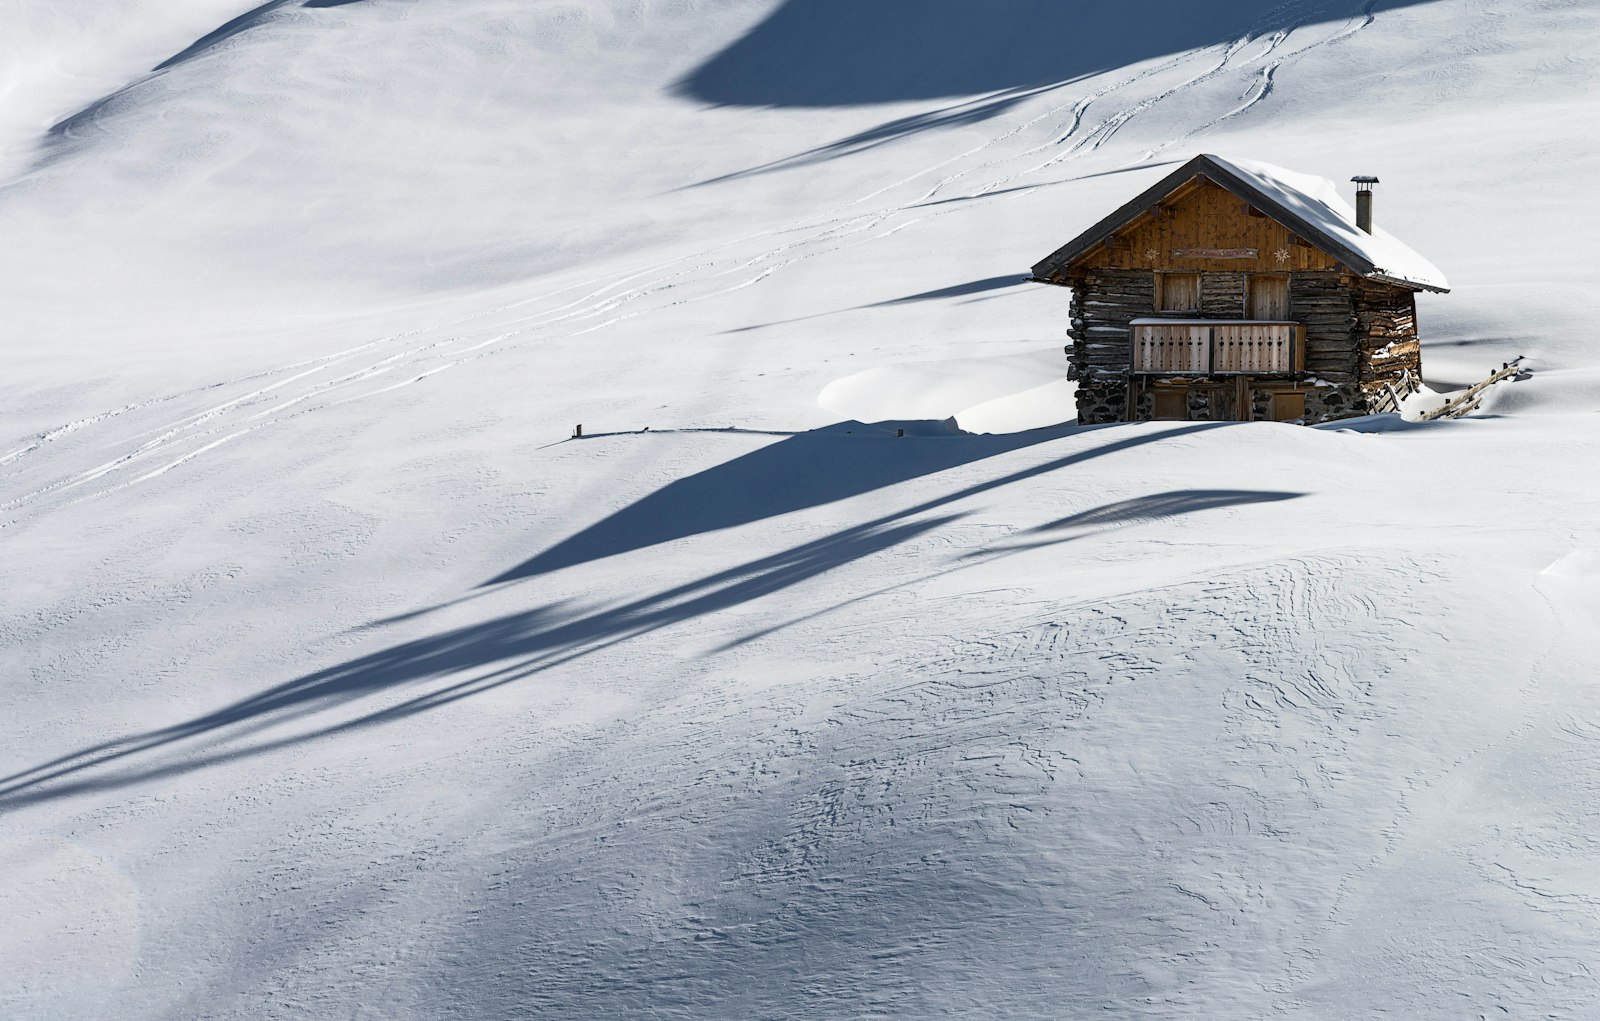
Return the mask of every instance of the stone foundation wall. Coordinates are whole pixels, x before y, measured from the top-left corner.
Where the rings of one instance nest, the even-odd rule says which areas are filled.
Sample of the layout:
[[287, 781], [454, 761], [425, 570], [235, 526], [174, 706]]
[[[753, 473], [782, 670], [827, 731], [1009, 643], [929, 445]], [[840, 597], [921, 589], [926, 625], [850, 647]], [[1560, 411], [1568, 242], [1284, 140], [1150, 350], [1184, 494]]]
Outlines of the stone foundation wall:
[[1154, 405], [1155, 401], [1153, 393], [1146, 387], [1142, 387], [1137, 390], [1135, 402], [1135, 412], [1133, 417], [1135, 421], [1149, 421], [1154, 417], [1155, 409]]
[[1125, 421], [1125, 416], [1128, 381], [1125, 376], [1098, 375], [1091, 379], [1080, 379], [1076, 397], [1079, 424], [1101, 424]]
[[1368, 399], [1361, 386], [1355, 382], [1336, 385], [1311, 387], [1306, 392], [1304, 422], [1309, 425], [1370, 414]]
[[[1274, 421], [1274, 393], [1297, 392], [1305, 395], [1304, 421], [1307, 425], [1370, 414], [1368, 398], [1358, 383], [1299, 382], [1283, 379], [1258, 381], [1251, 386], [1249, 421]], [[1234, 397], [1231, 383], [1196, 380], [1183, 389], [1177, 380], [1168, 379], [1158, 385], [1167, 393], [1182, 389], [1188, 421], [1232, 421]], [[1121, 421], [1125, 382], [1120, 380], [1114, 385], [1102, 384], [1088, 401], [1080, 400], [1080, 414], [1087, 412], [1096, 415], [1094, 423]], [[1154, 417], [1156, 395], [1149, 383], [1136, 388], [1134, 421], [1149, 421]]]
[[1216, 418], [1212, 402], [1214, 391], [1200, 388], [1191, 388], [1186, 395], [1189, 421], [1211, 421]]

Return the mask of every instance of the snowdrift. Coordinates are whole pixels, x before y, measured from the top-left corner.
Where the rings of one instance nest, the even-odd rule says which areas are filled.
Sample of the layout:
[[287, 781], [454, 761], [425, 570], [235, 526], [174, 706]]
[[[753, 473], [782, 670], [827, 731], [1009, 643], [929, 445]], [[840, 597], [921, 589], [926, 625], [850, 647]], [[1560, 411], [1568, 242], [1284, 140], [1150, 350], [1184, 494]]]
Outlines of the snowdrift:
[[[1583, 1016], [1596, 1001], [1594, 563], [1599, 377], [1585, 292], [1597, 242], [1573, 218], [1600, 166], [1591, 57], [1600, 14], [1589, 2], [979, 4], [652, 2], [118, 0], [0, 13], [0, 275], [6, 290], [0, 399], [0, 814], [0, 1015], [33, 1018], [932, 1017]], [[1071, 384], [1049, 366], [1064, 340], [1066, 295], [1017, 283], [1028, 264], [1197, 151], [1224, 151], [1332, 179], [1381, 174], [1379, 222], [1447, 271], [1454, 292], [1421, 303], [1427, 382], [1442, 394], [1523, 353], [1532, 372], [1462, 422], [1068, 427]]]

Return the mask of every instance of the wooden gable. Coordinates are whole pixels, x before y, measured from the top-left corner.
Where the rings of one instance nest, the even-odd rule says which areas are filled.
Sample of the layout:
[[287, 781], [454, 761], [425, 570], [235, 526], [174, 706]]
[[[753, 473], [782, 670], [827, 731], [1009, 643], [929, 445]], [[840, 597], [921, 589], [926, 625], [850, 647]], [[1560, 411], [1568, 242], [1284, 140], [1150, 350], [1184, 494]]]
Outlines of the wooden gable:
[[1340, 270], [1339, 262], [1235, 194], [1203, 176], [1188, 181], [1065, 266], [1066, 275], [1093, 269], [1151, 270], [1177, 272], [1235, 272], [1258, 273]]

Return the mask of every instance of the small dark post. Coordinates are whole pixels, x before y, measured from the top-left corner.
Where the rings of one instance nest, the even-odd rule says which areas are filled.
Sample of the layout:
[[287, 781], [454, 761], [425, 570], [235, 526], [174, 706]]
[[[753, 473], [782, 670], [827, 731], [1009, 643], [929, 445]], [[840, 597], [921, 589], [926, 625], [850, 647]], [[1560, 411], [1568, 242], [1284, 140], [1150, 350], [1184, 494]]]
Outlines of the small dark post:
[[1363, 231], [1370, 234], [1373, 230], [1373, 212], [1374, 188], [1379, 182], [1378, 177], [1362, 175], [1351, 179], [1357, 186], [1356, 200], [1357, 226]]
[[905, 434], [904, 428], [897, 428], [897, 438], [903, 438]]
[[582, 433], [583, 428], [581, 424], [579, 424], [574, 426], [573, 438], [582, 438], [583, 432]]

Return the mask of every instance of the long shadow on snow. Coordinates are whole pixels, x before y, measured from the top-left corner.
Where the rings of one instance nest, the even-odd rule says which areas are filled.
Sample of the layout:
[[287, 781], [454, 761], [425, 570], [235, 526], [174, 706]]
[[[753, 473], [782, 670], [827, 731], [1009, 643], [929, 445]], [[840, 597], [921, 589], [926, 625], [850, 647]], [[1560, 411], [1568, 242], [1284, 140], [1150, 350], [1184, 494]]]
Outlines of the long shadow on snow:
[[[843, 313], [966, 296], [1021, 286], [1029, 281], [1029, 277], [1013, 273], [967, 282], [896, 298], [878, 301], [843, 309], [839, 309], [730, 329], [722, 332], [728, 335], [760, 330], [807, 321]], [[996, 298], [1003, 295], [989, 295]]]
[[724, 643], [714, 651], [722, 653], [868, 599], [927, 582], [968, 566], [1080, 540], [1089, 536], [1135, 524], [1151, 522], [1197, 512], [1253, 504], [1296, 499], [1306, 494], [1280, 491], [1188, 490], [1149, 495], [1105, 505], [1029, 529], [1022, 535], [1034, 536], [1072, 529], [1089, 529], [1064, 536], [1008, 542], [971, 551], [958, 558], [962, 563], [935, 572], [856, 595], [825, 609], [756, 630]]
[[184, 49], [154, 66], [153, 71], [162, 71], [194, 59], [231, 38], [257, 26], [276, 10], [290, 4], [294, 0], [268, 0], [259, 6], [228, 21], [197, 39]]
[[1130, 0], [1107, 4], [1042, 0], [789, 0], [770, 16], [676, 84], [680, 93], [705, 102], [742, 106], [821, 107], [918, 100], [1042, 87], [1164, 56], [1312, 24], [1358, 18], [1435, 0]]
[[1071, 80], [1040, 86], [1007, 90], [1003, 93], [959, 102], [934, 110], [893, 119], [869, 129], [857, 132], [829, 143], [761, 164], [699, 181], [687, 187], [701, 187], [825, 161], [867, 151], [902, 137], [931, 130], [978, 123], [997, 117], [1032, 96], [1069, 84]]
[[1058, 438], [1059, 429], [1004, 435], [936, 434], [941, 427], [933, 423], [906, 423], [913, 435], [899, 439], [883, 427], [843, 423], [799, 433], [668, 485], [485, 582], [487, 586], [517, 580], [699, 534], [734, 527], [799, 510], [827, 504]]
[[[527, 677], [650, 632], [780, 591], [831, 569], [897, 545], [957, 518], [954, 514], [895, 525], [867, 524], [620, 605], [579, 607], [557, 602], [416, 639], [304, 676], [224, 708], [172, 726], [88, 747], [0, 780], [0, 810], [165, 777], [411, 716]], [[482, 672], [351, 719], [275, 738], [260, 732], [311, 718], [403, 687], [468, 671]], [[208, 747], [153, 763], [145, 762], [175, 743], [204, 736], [213, 739]]]
[[[289, 681], [221, 709], [166, 727], [86, 747], [0, 779], [0, 810], [159, 779], [409, 717], [518, 681], [646, 634], [780, 592], [839, 567], [894, 548], [964, 516], [940, 511], [953, 503], [1093, 459], [1151, 443], [1227, 426], [1223, 423], [1200, 423], [1160, 432], [1145, 431], [958, 489], [810, 542], [618, 605], [555, 602], [410, 640]], [[1249, 494], [1205, 492], [1157, 494], [1148, 505], [1126, 501], [1065, 520], [1101, 524], [1253, 501]], [[466, 675], [384, 706], [277, 737], [265, 732], [332, 713], [342, 708], [453, 675]], [[202, 739], [208, 743], [179, 750], [177, 743]], [[1283, 494], [1260, 494], [1261, 499], [1281, 499]]]
[[[205, 53], [231, 38], [260, 25], [276, 10], [294, 4], [294, 0], [269, 0], [259, 6], [227, 22], [201, 37], [184, 49], [158, 64], [153, 70], [161, 71], [189, 61]], [[362, 0], [303, 0], [297, 5], [306, 8], [323, 8], [349, 5]]]
[[[1202, 490], [1185, 490], [1151, 495], [1105, 505], [1032, 528], [1021, 534], [1025, 536], [1045, 536], [1071, 529], [1090, 528], [1108, 530], [1210, 510], [1296, 499], [1306, 494], [1279, 491]], [[1082, 537], [1082, 533], [1065, 537], [1033, 538], [978, 550], [964, 556], [970, 559], [983, 559], [1016, 554], [1072, 541]]]
[[[365, 0], [299, 0], [267, 0], [258, 6], [233, 18], [200, 37], [182, 50], [163, 60], [152, 68], [152, 74], [170, 70], [205, 54], [232, 38], [262, 25], [278, 10], [285, 7], [324, 8], [354, 4]], [[60, 143], [75, 137], [113, 111], [125, 96], [151, 79], [147, 77], [135, 81], [90, 103], [51, 125], [46, 132], [46, 143]]]
[[863, 308], [888, 307], [953, 297], [959, 297], [1020, 286], [1030, 282], [1030, 276], [1014, 273], [982, 279], [922, 292], [898, 298], [873, 303]]

